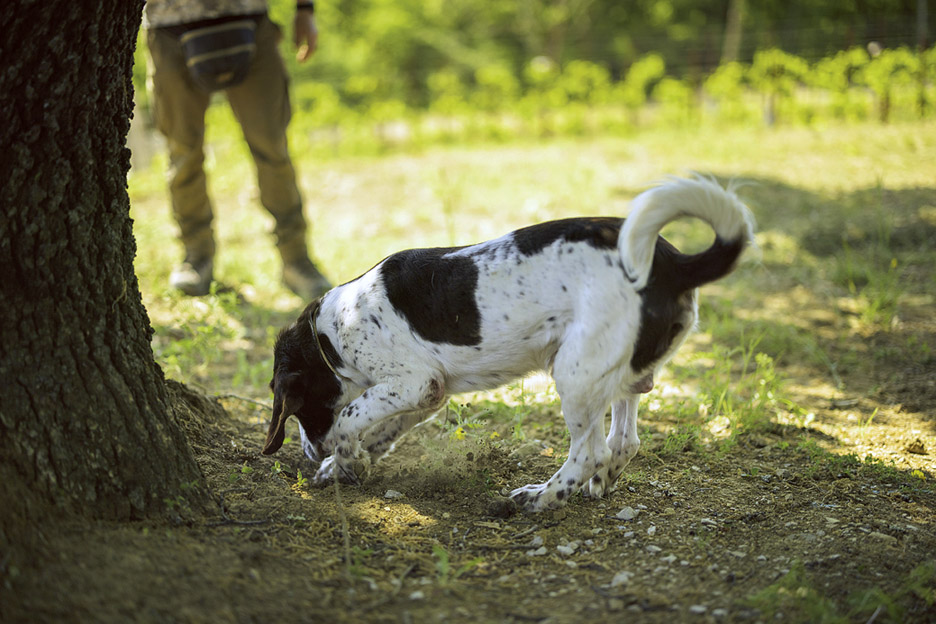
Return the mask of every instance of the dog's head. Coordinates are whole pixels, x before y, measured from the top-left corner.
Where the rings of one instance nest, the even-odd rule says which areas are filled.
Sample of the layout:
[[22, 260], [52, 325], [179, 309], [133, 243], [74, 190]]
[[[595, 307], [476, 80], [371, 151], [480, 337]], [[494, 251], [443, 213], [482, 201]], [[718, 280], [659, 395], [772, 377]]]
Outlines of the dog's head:
[[277, 338], [274, 349], [274, 371], [270, 386], [274, 394], [273, 414], [262, 453], [268, 455], [277, 451], [283, 444], [285, 437], [285, 425], [289, 416], [295, 415], [314, 448], [332, 426], [335, 416], [334, 410], [341, 393], [341, 383], [325, 361], [313, 334], [311, 320], [321, 301], [317, 299], [302, 312], [296, 322], [284, 329]]

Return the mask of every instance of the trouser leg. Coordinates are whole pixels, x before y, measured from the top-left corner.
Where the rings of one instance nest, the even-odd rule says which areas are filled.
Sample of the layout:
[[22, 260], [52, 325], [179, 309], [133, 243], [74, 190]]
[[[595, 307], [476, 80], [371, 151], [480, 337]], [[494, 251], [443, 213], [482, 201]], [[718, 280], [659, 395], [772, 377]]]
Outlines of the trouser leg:
[[285, 264], [307, 260], [306, 236], [307, 227], [295, 171], [288, 152], [286, 132], [291, 116], [291, 109], [288, 91], [288, 75], [277, 47], [281, 35], [278, 26], [264, 17], [257, 27], [257, 51], [249, 73], [244, 82], [228, 90], [227, 95], [235, 116], [239, 122], [256, 166], [261, 203], [274, 217], [276, 242]]
[[169, 185], [173, 214], [180, 228], [180, 237], [186, 251], [186, 260], [194, 262], [211, 258], [216, 250], [211, 227], [213, 216], [204, 169], [204, 157], [205, 113], [211, 97], [192, 82], [177, 38], [159, 29], [150, 29], [147, 39], [153, 62], [154, 116], [157, 127], [167, 140], [169, 153]]

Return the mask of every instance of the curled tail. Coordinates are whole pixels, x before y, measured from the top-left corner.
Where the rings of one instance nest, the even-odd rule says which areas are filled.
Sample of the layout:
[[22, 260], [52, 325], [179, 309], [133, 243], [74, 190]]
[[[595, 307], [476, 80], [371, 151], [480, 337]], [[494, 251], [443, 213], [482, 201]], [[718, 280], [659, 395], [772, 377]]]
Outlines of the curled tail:
[[713, 179], [696, 176], [688, 179], [674, 178], [637, 196], [632, 203], [632, 209], [619, 233], [618, 246], [626, 274], [637, 290], [643, 289], [649, 279], [659, 233], [667, 223], [683, 217], [696, 217], [708, 223], [715, 230], [716, 238], [710, 249], [694, 255], [680, 254], [678, 261], [681, 270], [677, 274], [680, 290], [687, 290], [715, 280], [729, 273], [746, 245], [753, 243], [753, 216], [731, 189], [724, 189]]

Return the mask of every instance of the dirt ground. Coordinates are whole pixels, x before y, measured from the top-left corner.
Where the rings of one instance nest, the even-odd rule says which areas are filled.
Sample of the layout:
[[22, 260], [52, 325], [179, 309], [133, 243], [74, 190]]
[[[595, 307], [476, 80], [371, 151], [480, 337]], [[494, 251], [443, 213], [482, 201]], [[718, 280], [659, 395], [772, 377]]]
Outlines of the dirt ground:
[[[174, 407], [190, 438], [218, 508], [205, 518], [191, 515], [180, 492], [177, 522], [37, 527], [38, 547], [0, 554], [0, 622], [581, 622], [936, 622], [936, 333], [928, 271], [921, 268], [906, 288], [893, 324], [873, 329], [860, 325], [845, 296], [820, 294], [785, 274], [746, 301], [738, 288], [730, 312], [739, 328], [764, 327], [766, 343], [799, 332], [815, 338], [825, 357], [776, 356], [777, 371], [802, 414], [726, 439], [708, 430], [675, 446], [682, 422], [670, 409], [655, 407], [667, 386], [665, 378], [640, 408], [641, 449], [615, 491], [601, 501], [574, 496], [563, 509], [534, 515], [513, 512], [502, 496], [513, 488], [546, 480], [562, 461], [569, 440], [555, 401], [528, 383], [521, 436], [512, 418], [499, 416], [498, 400], [457, 406], [408, 435], [361, 486], [316, 488], [308, 483], [315, 469], [302, 458], [293, 421], [292, 438], [274, 457], [260, 456], [270, 408], [247, 397], [205, 399], [171, 383]], [[256, 340], [249, 336], [236, 345], [252, 363], [271, 357], [260, 326]], [[932, 230], [896, 230], [891, 244], [908, 235], [907, 249], [932, 249]], [[705, 306], [719, 306], [718, 284], [702, 289]], [[736, 347], [730, 328], [707, 338]], [[172, 340], [173, 333], [155, 321], [158, 340]], [[268, 314], [265, 323], [281, 327], [291, 318]], [[458, 432], [466, 417], [479, 426]]]
[[[704, 442], [674, 451], [663, 447], [670, 424], [663, 415], [642, 410], [643, 447], [615, 492], [601, 501], [575, 496], [565, 508], [537, 515], [513, 513], [500, 494], [525, 483], [542, 481], [554, 471], [567, 438], [554, 404], [531, 405], [525, 441], [511, 438], [510, 423], [492, 421], [482, 434], [460, 440], [443, 416], [411, 433], [362, 486], [318, 489], [299, 480], [313, 474], [294, 441], [273, 458], [259, 455], [267, 416], [264, 407], [233, 397], [220, 404], [172, 386], [177, 413], [188, 431], [219, 509], [214, 516], [166, 524], [77, 525], [43, 532], [45, 541], [34, 559], [2, 562], [1, 621], [196, 622], [326, 621], [331, 622], [615, 622], [632, 618], [645, 622], [872, 621], [936, 621], [936, 494], [933, 489], [935, 392], [933, 370], [901, 370], [898, 357], [890, 370], [876, 370], [877, 392], [861, 398], [831, 401], [811, 396], [809, 378], [790, 379], [816, 417], [804, 426], [779, 425], [728, 443]], [[905, 314], [904, 329], [933, 340], [932, 321], [925, 315]], [[868, 341], [904, 340], [897, 331], [867, 337]], [[861, 461], [872, 449], [888, 461]], [[861, 417], [878, 409], [873, 423]]]

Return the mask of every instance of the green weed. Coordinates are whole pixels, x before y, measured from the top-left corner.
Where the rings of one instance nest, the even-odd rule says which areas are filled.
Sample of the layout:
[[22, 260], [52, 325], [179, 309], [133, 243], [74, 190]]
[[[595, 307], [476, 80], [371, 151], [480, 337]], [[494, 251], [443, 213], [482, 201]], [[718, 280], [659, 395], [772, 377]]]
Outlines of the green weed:
[[362, 579], [367, 571], [364, 561], [376, 552], [372, 549], [363, 549], [356, 545], [351, 547], [351, 560], [349, 564], [348, 569], [352, 577], [356, 579]]
[[802, 411], [791, 398], [785, 395], [783, 377], [776, 369], [774, 359], [768, 354], [758, 350], [762, 335], [759, 335], [734, 348], [715, 343], [710, 350], [697, 352], [690, 357], [690, 365], [673, 365], [673, 371], [677, 379], [698, 385], [694, 396], [672, 396], [661, 401], [668, 412], [676, 414], [681, 423], [664, 444], [664, 453], [688, 445], [692, 447], [698, 440], [700, 430], [697, 425], [700, 414], [708, 423], [709, 427], [721, 437], [730, 440], [741, 434], [771, 431], [776, 425], [776, 416], [781, 413], [800, 415]]
[[905, 603], [909, 600], [921, 600], [929, 607], [936, 605], [936, 561], [930, 561], [914, 568], [894, 592], [888, 593], [877, 587], [855, 593], [849, 596], [848, 601], [853, 616], [861, 616], [863, 620], [869, 616], [873, 617], [881, 612], [885, 612], [890, 620], [897, 622], [904, 621], [906, 610]]
[[839, 614], [835, 603], [826, 597], [814, 586], [806, 571], [802, 562], [797, 560], [792, 565], [790, 570], [783, 577], [773, 584], [749, 596], [744, 603], [759, 610], [770, 618], [777, 617], [786, 621], [816, 624], [836, 624], [849, 621]]
[[679, 425], [668, 433], [664, 441], [660, 454], [666, 456], [696, 450], [699, 446], [701, 435], [701, 427], [697, 424], [685, 423]]
[[456, 568], [450, 560], [450, 555], [444, 548], [437, 544], [434, 544], [432, 549], [435, 560], [435, 566], [439, 585], [445, 587], [456, 581], [463, 575], [475, 567], [483, 563], [483, 559], [476, 558], [469, 561]]
[[243, 477], [249, 475], [254, 472], [254, 469], [246, 465], [246, 461], [242, 466], [239, 471], [233, 471], [229, 474], [228, 479], [230, 483], [234, 483], [238, 481]]
[[744, 603], [759, 610], [768, 617], [772, 616], [785, 621], [836, 624], [840, 622], [873, 621], [884, 613], [888, 620], [896, 622], [904, 621], [908, 602], [921, 601], [931, 608], [936, 602], [936, 560], [914, 567], [894, 591], [888, 592], [879, 587], [873, 587], [856, 591], [850, 594], [843, 605], [838, 605], [815, 587], [812, 579], [801, 561], [797, 560], [792, 565], [790, 571], [775, 583], [749, 596]]

